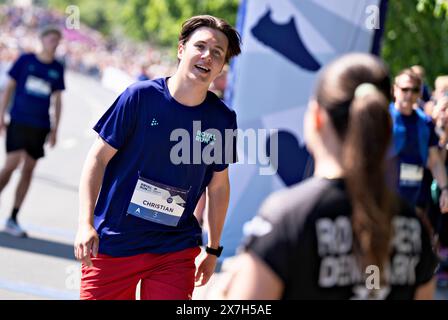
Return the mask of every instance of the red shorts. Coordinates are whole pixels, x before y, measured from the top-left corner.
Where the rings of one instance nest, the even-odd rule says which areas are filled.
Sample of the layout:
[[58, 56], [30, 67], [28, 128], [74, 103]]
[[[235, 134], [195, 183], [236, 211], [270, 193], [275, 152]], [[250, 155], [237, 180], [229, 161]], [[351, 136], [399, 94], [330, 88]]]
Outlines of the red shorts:
[[195, 264], [195, 258], [201, 251], [199, 247], [195, 247], [171, 253], [161, 254], [146, 253], [128, 257], [113, 257], [101, 254], [91, 258], [93, 266], [89, 267], [82, 265], [80, 300], [135, 300], [137, 284], [141, 279], [140, 300], [187, 300], [191, 299], [194, 287], [196, 269]]

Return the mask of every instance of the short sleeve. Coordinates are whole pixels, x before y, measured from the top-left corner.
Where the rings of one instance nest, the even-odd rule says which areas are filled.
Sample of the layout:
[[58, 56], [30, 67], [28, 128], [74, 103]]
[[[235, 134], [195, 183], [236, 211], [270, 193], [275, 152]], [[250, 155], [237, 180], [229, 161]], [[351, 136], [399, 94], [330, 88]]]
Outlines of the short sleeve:
[[59, 69], [60, 76], [58, 79], [53, 85], [52, 91], [58, 91], [65, 90], [64, 72], [64, 67], [61, 65]]
[[24, 67], [24, 65], [26, 62], [26, 57], [25, 55], [21, 55], [14, 63], [8, 73], [15, 81], [19, 81], [20, 75]]
[[118, 97], [112, 105], [100, 119], [93, 128], [98, 133], [100, 137], [114, 148], [119, 149], [125, 144], [134, 131], [136, 126], [138, 105], [138, 96], [136, 91], [131, 90], [128, 88]]
[[428, 124], [430, 132], [429, 145], [429, 147], [438, 146], [439, 139], [435, 131], [435, 128], [433, 123], [431, 122], [433, 121], [429, 121]]
[[238, 130], [236, 114], [233, 110], [232, 113], [232, 119], [229, 125], [225, 128], [224, 132], [223, 141], [223, 149], [224, 151], [222, 155], [222, 160], [218, 165], [217, 163], [213, 164], [213, 171], [218, 172], [225, 170], [229, 164], [238, 162], [237, 147], [237, 141], [238, 137], [237, 136]]
[[[295, 251], [292, 248], [293, 244], [290, 236], [291, 229], [288, 225], [287, 216], [278, 211], [277, 201], [270, 196], [263, 204], [260, 209], [258, 214], [248, 223], [244, 227], [245, 238], [242, 249], [250, 252], [254, 254], [267, 264], [282, 280], [286, 284], [291, 277], [290, 272], [290, 266], [295, 265], [293, 261], [290, 260], [297, 256], [291, 253]], [[274, 221], [266, 217], [265, 211], [272, 216], [278, 216], [282, 217]]]

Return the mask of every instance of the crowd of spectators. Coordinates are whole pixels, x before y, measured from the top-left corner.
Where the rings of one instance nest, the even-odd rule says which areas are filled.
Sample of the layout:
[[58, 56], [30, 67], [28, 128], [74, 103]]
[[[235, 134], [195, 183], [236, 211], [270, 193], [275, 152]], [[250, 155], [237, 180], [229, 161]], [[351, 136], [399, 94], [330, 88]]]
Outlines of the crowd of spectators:
[[175, 62], [170, 56], [158, 49], [148, 44], [137, 43], [123, 37], [119, 39], [112, 37], [106, 38], [99, 32], [80, 23], [78, 30], [67, 26], [67, 16], [63, 13], [53, 9], [34, 6], [21, 7], [6, 5], [0, 5], [0, 27], [1, 31], [0, 44], [0, 89], [9, 68], [21, 53], [37, 51], [40, 43], [39, 32], [44, 26], [52, 25], [59, 26], [63, 34], [63, 40], [58, 49], [57, 56], [64, 64], [67, 69], [72, 70], [95, 77], [101, 78], [106, 68], [116, 68], [126, 73], [131, 77], [136, 79], [145, 73], [149, 79], [170, 74], [175, 66]]

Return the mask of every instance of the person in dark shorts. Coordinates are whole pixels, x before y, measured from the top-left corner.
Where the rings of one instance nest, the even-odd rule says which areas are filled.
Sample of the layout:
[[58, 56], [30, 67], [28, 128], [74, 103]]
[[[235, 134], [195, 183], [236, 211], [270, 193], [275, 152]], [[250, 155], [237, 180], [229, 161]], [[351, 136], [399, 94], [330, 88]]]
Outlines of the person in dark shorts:
[[[38, 160], [44, 156], [44, 145], [47, 139], [51, 147], [55, 146], [62, 105], [61, 94], [65, 88], [64, 79], [64, 68], [62, 64], [55, 60], [55, 53], [63, 34], [57, 27], [47, 26], [40, 34], [42, 49], [38, 54], [30, 53], [21, 55], [13, 65], [9, 72], [10, 77], [2, 100], [0, 104], [0, 132], [6, 131], [6, 150], [7, 154], [5, 162], [0, 172], [0, 193], [6, 187], [14, 170], [23, 163], [21, 175], [15, 194], [15, 198], [11, 215], [6, 224], [5, 231], [13, 236], [26, 237], [26, 233], [17, 222], [17, 216], [31, 183], [33, 172]], [[10, 114], [9, 125], [5, 121], [5, 114], [11, 98], [13, 98]], [[54, 118], [51, 122], [49, 110], [52, 98], [54, 102]]]
[[390, 90], [390, 82], [387, 69], [380, 59], [371, 55], [357, 53], [346, 55], [334, 61], [322, 71], [314, 97], [310, 102], [304, 121], [305, 141], [315, 160], [315, 171], [313, 177], [288, 189], [273, 194], [263, 204], [257, 216], [244, 227], [247, 238], [242, 248], [243, 252], [229, 266], [231, 271], [217, 284], [221, 297], [232, 299], [417, 299], [432, 298], [435, 286], [434, 276], [437, 260], [432, 250], [429, 236], [415, 212], [414, 208], [389, 191], [386, 174], [386, 157], [392, 137], [392, 122], [388, 110]]

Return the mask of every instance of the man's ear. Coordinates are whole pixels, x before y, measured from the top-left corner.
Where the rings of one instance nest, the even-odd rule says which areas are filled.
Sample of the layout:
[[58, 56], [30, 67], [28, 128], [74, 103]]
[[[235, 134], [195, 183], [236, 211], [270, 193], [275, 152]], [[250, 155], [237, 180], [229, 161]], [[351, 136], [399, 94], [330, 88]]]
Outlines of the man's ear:
[[317, 131], [320, 131], [323, 126], [324, 120], [324, 113], [323, 115], [324, 110], [320, 107], [316, 100], [312, 100], [309, 104], [309, 109], [311, 113], [310, 115], [311, 115], [312, 122]]
[[182, 60], [183, 55], [184, 51], [184, 48], [185, 44], [181, 43], [178, 44], [178, 49], [177, 56], [179, 60]]
[[323, 126], [324, 120], [323, 118], [324, 118], [323, 110], [319, 107], [317, 110], [315, 117], [315, 124], [318, 131], [322, 131], [321, 130]]

